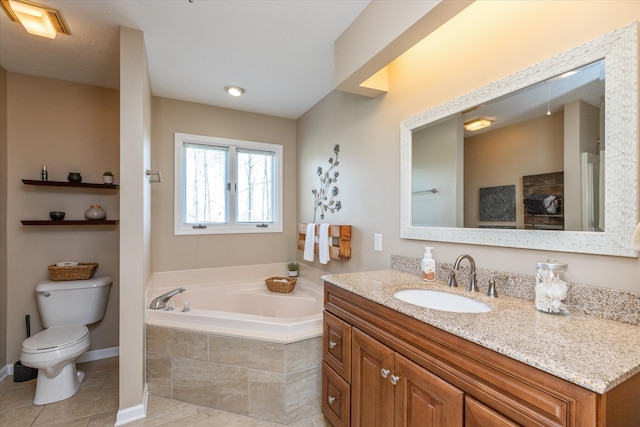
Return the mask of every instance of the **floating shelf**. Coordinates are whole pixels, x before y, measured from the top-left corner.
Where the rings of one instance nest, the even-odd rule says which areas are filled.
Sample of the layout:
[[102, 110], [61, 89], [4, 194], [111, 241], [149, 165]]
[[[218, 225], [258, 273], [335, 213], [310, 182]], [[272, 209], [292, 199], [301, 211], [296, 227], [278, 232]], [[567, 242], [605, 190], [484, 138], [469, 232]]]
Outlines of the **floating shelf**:
[[[336, 260], [351, 260], [351, 248], [350, 244], [351, 238], [351, 225], [330, 225], [328, 230], [329, 238], [329, 258]], [[298, 249], [304, 251], [306, 236], [307, 223], [300, 223], [298, 226]], [[315, 236], [318, 236], [320, 225], [316, 223], [315, 228]], [[316, 243], [313, 251], [317, 254], [319, 253], [319, 245]]]
[[34, 180], [22, 179], [22, 182], [26, 185], [47, 186], [68, 187], [83, 188], [106, 189], [118, 189], [119, 185], [114, 184], [92, 183], [76, 183], [65, 181], [48, 181]]
[[78, 225], [82, 226], [93, 225], [115, 225], [119, 223], [119, 220], [65, 220], [61, 221], [45, 220], [21, 220], [22, 225], [37, 226], [69, 226]]

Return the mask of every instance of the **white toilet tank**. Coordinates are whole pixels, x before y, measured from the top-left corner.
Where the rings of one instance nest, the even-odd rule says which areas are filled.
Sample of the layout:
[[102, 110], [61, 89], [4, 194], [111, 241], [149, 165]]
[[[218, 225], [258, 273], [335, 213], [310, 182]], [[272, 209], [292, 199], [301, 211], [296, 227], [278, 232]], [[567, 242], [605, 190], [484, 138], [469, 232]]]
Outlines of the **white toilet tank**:
[[36, 286], [36, 296], [42, 323], [45, 328], [55, 326], [72, 325], [76, 324], [87, 325], [94, 323], [102, 319], [105, 312], [110, 286], [112, 282], [111, 278], [107, 276], [100, 276], [85, 280], [63, 281], [54, 281], [46, 280], [38, 282]]

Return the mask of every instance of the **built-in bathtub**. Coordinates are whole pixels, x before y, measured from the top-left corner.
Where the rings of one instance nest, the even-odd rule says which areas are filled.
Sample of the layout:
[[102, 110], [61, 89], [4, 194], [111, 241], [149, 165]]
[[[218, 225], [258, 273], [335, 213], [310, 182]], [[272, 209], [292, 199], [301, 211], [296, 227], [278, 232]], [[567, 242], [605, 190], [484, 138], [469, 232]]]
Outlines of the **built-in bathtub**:
[[[293, 423], [320, 414], [322, 342], [322, 310], [323, 300], [321, 272], [304, 268], [292, 293], [281, 294], [268, 291], [264, 282], [267, 277], [287, 275], [286, 264], [275, 264], [155, 273], [147, 286], [146, 302], [147, 307], [153, 298], [175, 288], [184, 287], [186, 291], [171, 298], [174, 311], [146, 309], [147, 335], [147, 381], [150, 393], [283, 424]], [[181, 312], [186, 304], [191, 311]]]

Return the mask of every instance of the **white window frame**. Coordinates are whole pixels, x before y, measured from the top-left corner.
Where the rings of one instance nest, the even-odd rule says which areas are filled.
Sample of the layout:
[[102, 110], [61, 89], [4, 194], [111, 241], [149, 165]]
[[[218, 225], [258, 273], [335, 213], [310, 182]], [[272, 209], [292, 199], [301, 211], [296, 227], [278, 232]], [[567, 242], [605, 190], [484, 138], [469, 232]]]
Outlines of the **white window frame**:
[[[181, 133], [176, 132], [174, 158], [175, 165], [174, 182], [174, 235], [234, 234], [239, 233], [253, 233], [257, 234], [283, 232], [283, 145], [241, 140]], [[235, 184], [237, 180], [235, 164], [230, 164], [230, 188], [228, 192], [229, 222], [222, 224], [215, 224], [207, 223], [204, 228], [194, 228], [194, 224], [184, 224], [184, 215], [185, 193], [184, 148], [184, 143], [192, 143], [228, 147], [232, 150], [239, 149], [270, 151], [275, 153], [275, 181], [274, 185], [275, 197], [274, 221], [267, 224], [237, 224], [235, 212], [236, 208], [236, 201]]]

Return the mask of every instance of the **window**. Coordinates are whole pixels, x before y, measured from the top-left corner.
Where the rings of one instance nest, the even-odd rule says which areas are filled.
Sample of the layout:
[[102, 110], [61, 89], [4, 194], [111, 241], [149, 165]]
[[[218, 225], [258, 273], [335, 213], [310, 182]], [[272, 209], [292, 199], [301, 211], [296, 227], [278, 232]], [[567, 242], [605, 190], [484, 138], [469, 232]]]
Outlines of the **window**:
[[176, 133], [175, 138], [175, 210], [174, 231], [175, 235], [194, 234], [251, 233], [282, 232], [282, 146], [280, 145]]

